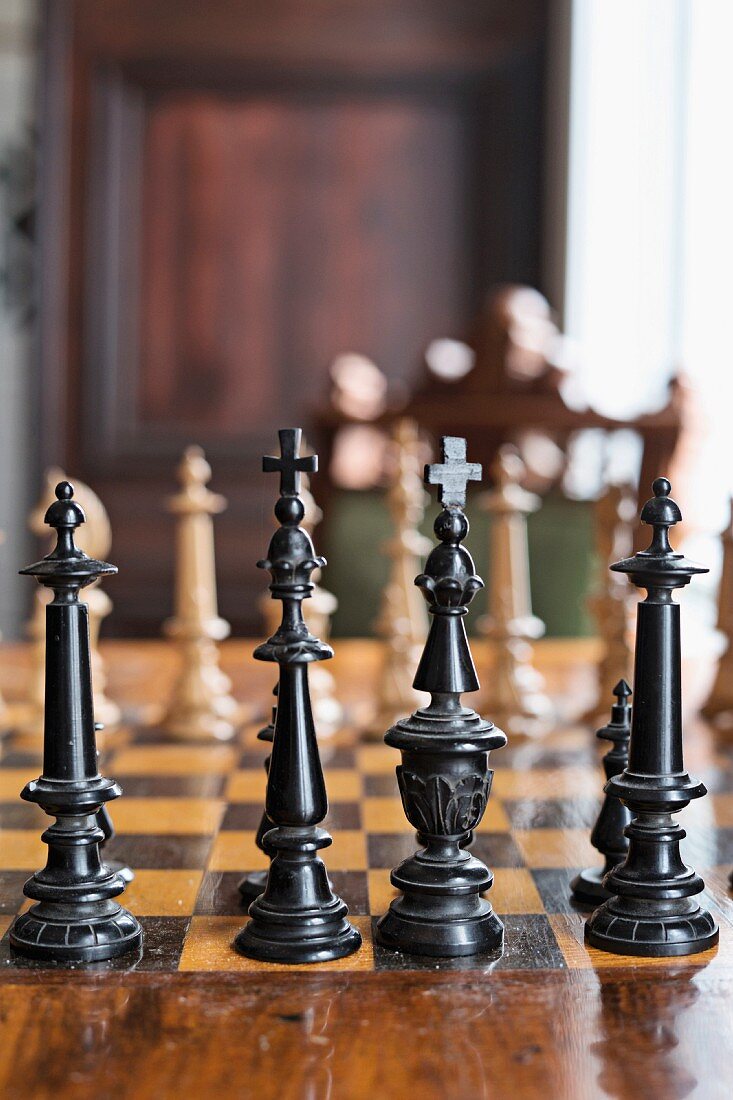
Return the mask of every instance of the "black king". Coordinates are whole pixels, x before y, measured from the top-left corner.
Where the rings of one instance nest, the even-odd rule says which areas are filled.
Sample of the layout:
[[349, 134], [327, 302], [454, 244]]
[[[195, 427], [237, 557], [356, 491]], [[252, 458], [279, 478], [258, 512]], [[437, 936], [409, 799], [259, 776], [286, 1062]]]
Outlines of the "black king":
[[102, 805], [122, 794], [118, 784], [98, 773], [90, 665], [87, 605], [79, 601], [79, 591], [101, 576], [117, 573], [116, 566], [90, 558], [74, 544], [74, 532], [85, 519], [83, 510], [73, 499], [73, 486], [63, 481], [56, 486], [56, 500], [48, 509], [44, 521], [57, 531], [57, 545], [45, 559], [20, 571], [52, 590], [53, 598], [46, 608], [46, 672], [43, 775], [25, 786], [20, 797], [36, 803], [57, 820], [41, 836], [48, 847], [47, 866], [27, 880], [23, 892], [36, 903], [16, 918], [8, 934], [13, 949], [26, 955], [55, 961], [92, 962], [116, 957], [139, 947], [143, 935], [138, 921], [114, 899], [126, 888], [122, 876], [102, 863], [99, 848], [105, 837], [96, 817]]
[[699, 952], [716, 944], [719, 931], [710, 913], [701, 907], [695, 898], [704, 888], [703, 880], [682, 862], [679, 846], [686, 834], [671, 816], [707, 792], [705, 786], [684, 770], [681, 712], [680, 607], [672, 598], [673, 591], [688, 584], [693, 575], [708, 571], [671, 549], [668, 529], [682, 519], [680, 509], [670, 497], [671, 485], [666, 478], [657, 478], [652, 486], [654, 495], [643, 507], [640, 520], [654, 529], [649, 548], [613, 565], [611, 569], [628, 574], [632, 582], [649, 593], [637, 609], [634, 693], [628, 766], [620, 774], [612, 776], [604, 789], [619, 798], [633, 814], [626, 831], [629, 843], [626, 859], [605, 877], [604, 885], [612, 897], [593, 912], [586, 924], [585, 938], [591, 946], [624, 955], [677, 956]]
[[280, 495], [274, 510], [280, 526], [271, 539], [267, 558], [256, 564], [272, 573], [271, 597], [282, 601], [282, 621], [276, 633], [254, 651], [255, 659], [279, 663], [278, 700], [264, 811], [273, 827], [263, 838], [263, 845], [272, 858], [264, 892], [249, 907], [251, 919], [235, 939], [235, 946], [242, 954], [261, 960], [294, 963], [318, 962], [347, 956], [361, 946], [361, 934], [347, 922], [347, 905], [332, 891], [319, 850], [331, 844], [331, 836], [318, 826], [327, 814], [328, 804], [310, 702], [307, 669], [308, 663], [333, 657], [332, 649], [309, 633], [302, 616], [302, 601], [312, 594], [311, 573], [327, 563], [316, 555], [309, 535], [300, 527], [305, 511], [299, 496], [299, 473], [317, 471], [317, 456], [299, 457], [301, 429], [284, 429], [279, 432], [281, 458], [263, 457], [263, 471], [280, 473]]
[[467, 482], [481, 480], [481, 466], [466, 462], [466, 441], [460, 437], [442, 438], [443, 463], [425, 467], [425, 483], [440, 486], [439, 499], [443, 507], [433, 526], [439, 545], [430, 552], [424, 572], [415, 579], [427, 602], [432, 619], [426, 644], [414, 681], [414, 688], [431, 693], [431, 703], [389, 729], [384, 741], [401, 751], [402, 762], [396, 771], [404, 809], [423, 847], [393, 870], [390, 881], [402, 892], [378, 923], [376, 936], [382, 945], [413, 954], [441, 957], [500, 951], [503, 945], [503, 926], [482, 894], [492, 885], [493, 874], [463, 847], [485, 813], [493, 774], [488, 768], [489, 751], [506, 745], [506, 735], [471, 709], [462, 706], [460, 696], [479, 687], [463, 621], [469, 603], [483, 586], [469, 553], [461, 544], [470, 530], [464, 512]]

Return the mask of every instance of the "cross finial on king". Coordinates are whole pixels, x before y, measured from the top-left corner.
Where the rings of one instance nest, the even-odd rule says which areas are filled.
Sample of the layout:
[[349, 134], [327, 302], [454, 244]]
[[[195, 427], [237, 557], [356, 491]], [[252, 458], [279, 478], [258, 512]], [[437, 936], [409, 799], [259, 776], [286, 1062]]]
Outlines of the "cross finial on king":
[[466, 503], [466, 490], [469, 481], [480, 481], [482, 476], [482, 468], [480, 464], [466, 462], [466, 439], [461, 437], [443, 436], [441, 440], [442, 462], [425, 466], [424, 479], [426, 484], [439, 486], [438, 499], [446, 508], [453, 507], [464, 508]]
[[299, 454], [302, 435], [302, 430], [298, 428], [286, 428], [278, 431], [281, 453], [280, 457], [270, 456], [263, 456], [263, 472], [280, 472], [280, 496], [297, 496], [300, 491], [300, 472], [308, 473], [317, 472], [318, 466], [318, 458], [316, 454], [303, 456]]

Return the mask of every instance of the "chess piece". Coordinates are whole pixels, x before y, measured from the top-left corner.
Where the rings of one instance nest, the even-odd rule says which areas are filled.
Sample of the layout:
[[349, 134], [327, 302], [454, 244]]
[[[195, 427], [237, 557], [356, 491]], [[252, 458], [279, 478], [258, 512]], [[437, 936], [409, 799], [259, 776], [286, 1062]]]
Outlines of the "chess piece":
[[550, 702], [543, 692], [543, 679], [531, 663], [532, 654], [530, 642], [544, 634], [544, 624], [531, 612], [526, 516], [539, 507], [539, 498], [520, 487], [525, 466], [515, 448], [507, 445], [500, 449], [492, 468], [495, 484], [494, 490], [483, 498], [482, 506], [491, 516], [490, 550], [489, 615], [478, 622], [479, 630], [492, 641], [495, 658], [488, 681], [487, 703], [497, 723], [514, 737], [535, 737], [546, 731], [551, 714]]
[[601, 721], [606, 712], [607, 702], [620, 676], [626, 676], [630, 673], [632, 657], [628, 636], [629, 587], [622, 578], [610, 570], [611, 563], [627, 556], [632, 552], [633, 537], [631, 527], [635, 499], [629, 487], [611, 484], [594, 504], [594, 529], [597, 578], [588, 602], [602, 646], [597, 672], [597, 689], [593, 703], [583, 716], [582, 721], [593, 722]]
[[282, 621], [275, 634], [255, 650], [254, 658], [279, 663], [278, 702], [264, 809], [273, 827], [263, 839], [273, 852], [265, 890], [249, 907], [251, 919], [233, 941], [240, 953], [259, 960], [298, 963], [318, 962], [348, 956], [361, 945], [361, 934], [347, 922], [347, 906], [331, 890], [324, 863], [317, 852], [332, 842], [327, 832], [319, 827], [329, 808], [308, 691], [308, 663], [333, 657], [333, 649], [309, 633], [302, 614], [302, 601], [312, 593], [311, 573], [326, 564], [324, 558], [315, 556], [312, 541], [300, 525], [305, 511], [299, 496], [299, 473], [317, 470], [317, 456], [299, 457], [300, 429], [286, 429], [279, 431], [281, 458], [264, 457], [263, 471], [280, 473], [280, 495], [274, 510], [280, 526], [273, 534], [266, 558], [257, 565], [271, 572], [271, 595], [283, 604]]
[[[319, 662], [310, 669], [309, 680], [312, 710], [318, 733], [321, 739], [334, 733], [342, 724], [344, 715], [342, 706], [337, 697], [334, 678], [330, 671]], [[312, 577], [314, 588], [310, 599], [304, 606], [303, 613], [306, 624], [311, 633], [327, 643], [331, 633], [331, 620], [338, 607], [337, 598], [320, 584], [320, 570], [315, 570]], [[301, 526], [311, 537], [324, 516], [311, 492], [309, 477], [302, 473], [300, 498], [304, 508], [304, 516]], [[268, 636], [276, 632], [279, 623], [278, 606], [266, 592], [263, 596], [261, 606]], [[304, 443], [302, 450], [306, 455], [312, 453]]]
[[[243, 903], [248, 905], [265, 890], [267, 879], [267, 871], [254, 871], [242, 878], [238, 885], [238, 890]], [[271, 859], [275, 852], [266, 845], [265, 836], [272, 826], [264, 810], [257, 831], [255, 839], [256, 846]], [[273, 741], [277, 707], [275, 702], [272, 707], [270, 722], [258, 731], [258, 739], [271, 745]], [[264, 762], [265, 773], [269, 775], [270, 756], [269, 753]], [[277, 697], [277, 687], [272, 693]]]
[[180, 654], [181, 668], [175, 682], [167, 711], [161, 723], [164, 730], [176, 738], [186, 740], [228, 740], [234, 736], [238, 727], [239, 707], [230, 694], [231, 683], [220, 668], [216, 643], [229, 636], [229, 624], [218, 615], [212, 517], [226, 508], [226, 499], [206, 488], [212, 472], [200, 446], [190, 446], [185, 451], [178, 471], [182, 490], [169, 500], [169, 509], [177, 518], [177, 544], [175, 616], [164, 625], [165, 634], [176, 642]]
[[733, 498], [730, 499], [731, 517], [727, 527], [721, 536], [723, 551], [722, 567], [718, 600], [718, 614], [717, 627], [725, 641], [725, 648], [720, 658], [715, 679], [707, 699], [702, 708], [702, 714], [707, 718], [713, 720], [733, 718], [733, 515]]
[[[631, 819], [631, 814], [624, 804], [613, 794], [607, 792], [591, 835], [591, 844], [603, 855], [605, 862], [603, 868], [586, 868], [571, 883], [572, 896], [578, 901], [595, 905], [611, 896], [603, 884], [605, 876], [624, 860], [630, 844], [624, 832]], [[616, 702], [613, 706], [609, 723], [597, 731], [596, 737], [612, 742], [612, 746], [604, 757], [603, 764], [607, 781], [624, 771], [627, 766], [631, 708], [627, 701], [632, 691], [624, 679], [614, 686], [613, 693], [616, 697]]]
[[101, 807], [122, 793], [118, 785], [98, 773], [94, 725], [87, 606], [79, 601], [79, 590], [102, 576], [114, 574], [117, 567], [90, 558], [74, 544], [74, 532], [84, 521], [83, 509], [73, 500], [73, 485], [62, 480], [56, 488], [56, 500], [48, 509], [45, 522], [57, 531], [57, 546], [46, 558], [20, 572], [34, 577], [52, 591], [53, 597], [46, 609], [46, 683], [43, 770], [41, 777], [28, 783], [20, 796], [39, 805], [57, 820], [42, 835], [49, 849], [47, 866], [27, 880], [23, 892], [36, 903], [15, 918], [9, 933], [11, 946], [22, 954], [53, 961], [93, 962], [121, 955], [139, 948], [143, 934], [138, 921], [115, 900], [124, 890], [124, 880], [102, 863], [98, 846], [104, 838], [96, 817]]
[[[32, 614], [26, 628], [31, 644], [31, 663], [25, 700], [15, 727], [15, 745], [34, 748], [42, 742], [44, 722], [45, 672], [45, 637], [46, 607], [51, 594], [40, 586], [35, 595]], [[119, 707], [106, 693], [107, 676], [105, 663], [99, 648], [99, 639], [102, 622], [112, 609], [112, 602], [97, 580], [86, 591], [89, 621], [90, 649], [94, 697], [93, 701], [95, 718], [106, 732], [113, 730], [121, 720]], [[76, 498], [85, 513], [86, 521], [77, 538], [77, 545], [93, 559], [104, 560], [111, 550], [111, 529], [108, 515], [100, 499], [88, 485], [75, 479]], [[38, 506], [30, 513], [28, 527], [38, 539], [45, 538], [48, 533], [44, 520], [47, 500], [54, 495], [55, 485], [68, 478], [59, 468], [46, 470], [44, 491]], [[98, 743], [105, 739], [99, 730]]]
[[693, 576], [708, 570], [671, 549], [668, 529], [682, 520], [680, 509], [670, 497], [671, 485], [663, 476], [653, 481], [653, 498], [642, 507], [641, 521], [654, 529], [649, 548], [611, 566], [649, 594], [637, 607], [634, 696], [628, 768], [608, 781], [605, 791], [621, 799], [633, 816], [626, 832], [629, 842], [627, 857], [603, 881], [612, 897], [595, 910], [586, 923], [585, 936], [591, 946], [624, 955], [674, 956], [698, 953], [718, 943], [718, 928], [712, 916], [694, 899], [704, 888], [703, 879], [681, 861], [679, 846], [686, 833], [672, 816], [706, 793], [706, 786], [684, 771], [681, 717], [680, 611], [672, 592], [687, 585]]
[[405, 813], [425, 846], [391, 872], [391, 883], [402, 892], [378, 923], [376, 937], [383, 946], [413, 954], [442, 957], [498, 951], [503, 946], [503, 926], [482, 894], [491, 886], [494, 875], [462, 846], [467, 834], [476, 828], [485, 813], [493, 774], [488, 767], [490, 750], [506, 745], [506, 734], [460, 702], [461, 693], [475, 691], [479, 686], [463, 622], [470, 602], [482, 585], [468, 551], [461, 545], [469, 530], [464, 512], [467, 482], [481, 478], [481, 466], [466, 461], [466, 440], [455, 437], [442, 438], [443, 462], [426, 467], [425, 482], [439, 485], [439, 499], [443, 507], [433, 526], [438, 541], [416, 582], [427, 601], [432, 620], [413, 686], [430, 694], [430, 703], [389, 728], [384, 742], [402, 752], [397, 777]]
[[383, 661], [378, 683], [379, 695], [375, 714], [365, 734], [368, 739], [384, 738], [384, 730], [423, 701], [412, 686], [414, 671], [419, 661], [428, 626], [426, 605], [414, 582], [423, 558], [430, 551], [430, 541], [418, 532], [424, 514], [426, 495], [421, 479], [419, 437], [416, 423], [406, 417], [396, 422], [393, 436], [394, 472], [387, 499], [393, 525], [393, 534], [383, 547], [390, 560], [390, 573], [375, 626], [377, 634], [384, 640]]

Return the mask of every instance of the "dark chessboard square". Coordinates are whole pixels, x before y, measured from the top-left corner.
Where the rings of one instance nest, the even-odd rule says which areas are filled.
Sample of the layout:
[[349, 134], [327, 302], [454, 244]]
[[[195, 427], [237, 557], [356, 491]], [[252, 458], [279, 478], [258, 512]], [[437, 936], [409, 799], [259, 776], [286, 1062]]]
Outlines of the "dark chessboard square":
[[204, 874], [195, 905], [194, 911], [195, 915], [224, 916], [246, 915], [246, 908], [243, 904], [237, 885], [248, 871], [234, 872], [209, 871]]
[[507, 970], [550, 969], [566, 969], [566, 964], [548, 919], [545, 915], [538, 914], [505, 915], [501, 918], [505, 927], [505, 946], [503, 955], [496, 965], [496, 969]]
[[364, 787], [366, 795], [372, 797], [388, 797], [392, 796], [399, 797], [399, 793], [396, 776], [393, 771], [388, 774], [366, 775], [364, 778]]
[[241, 755], [237, 766], [241, 770], [255, 770], [260, 767], [264, 769], [264, 764], [267, 757], [271, 751], [271, 744], [264, 742], [258, 742], [254, 747], [244, 749]]
[[35, 804], [18, 800], [13, 802], [0, 802], [0, 828], [11, 829], [33, 829], [37, 827], [45, 828], [49, 821], [48, 816]]
[[120, 860], [134, 869], [199, 869], [205, 867], [212, 841], [211, 836], [125, 834], [124, 836], [118, 835], [105, 847], [106, 858]]
[[368, 860], [368, 866], [372, 869], [391, 869], [415, 852], [417, 844], [414, 834], [408, 832], [397, 834], [367, 834]]
[[597, 818], [600, 807], [600, 800], [585, 798], [575, 799], [534, 799], [504, 800], [502, 804], [513, 828], [524, 830], [535, 828], [549, 828], [553, 829], [572, 828], [592, 828]]
[[145, 971], [175, 971], [178, 967], [191, 917], [155, 917], [141, 917], [140, 922], [143, 928], [143, 944], [142, 959], [134, 969]]
[[[531, 873], [546, 912], [553, 914], [567, 914], [587, 911], [587, 907], [579, 904], [572, 899], [571, 888], [571, 883], [581, 869], [560, 868], [558, 869], [533, 869]], [[604, 862], [599, 855], [599, 867]]]
[[0, 942], [0, 969], [14, 970], [27, 969], [36, 970], [63, 969], [84, 974], [96, 973], [102, 971], [176, 971], [182, 954], [183, 945], [190, 921], [190, 917], [141, 917], [140, 922], [143, 929], [143, 943], [141, 951], [133, 952], [115, 959], [89, 964], [56, 963], [24, 957], [11, 950], [7, 931]]
[[226, 775], [211, 775], [125, 775], [120, 782], [124, 795], [137, 798], [220, 798], [225, 790]]
[[40, 752], [36, 753], [11, 749], [3, 755], [0, 761], [0, 769], [15, 769], [20, 768], [37, 769], [39, 776], [42, 770], [43, 758]]
[[519, 867], [524, 865], [522, 855], [510, 833], [497, 832], [477, 832], [470, 850], [475, 857], [483, 862], [490, 868]]
[[321, 761], [324, 767], [330, 769], [354, 769], [356, 766], [356, 754], [355, 749], [347, 746], [331, 745], [327, 742], [320, 740], [319, 744]]
[[17, 913], [25, 899], [23, 892], [23, 886], [30, 876], [30, 872], [22, 870], [6, 870], [0, 872], [0, 914], [4, 915]]
[[[221, 830], [256, 830], [259, 825], [263, 810], [262, 803], [232, 803], [227, 806], [221, 826]], [[324, 823], [325, 828], [332, 831], [338, 829], [357, 830], [361, 828], [361, 813], [360, 804], [353, 802], [332, 802], [329, 806], [329, 811]]]

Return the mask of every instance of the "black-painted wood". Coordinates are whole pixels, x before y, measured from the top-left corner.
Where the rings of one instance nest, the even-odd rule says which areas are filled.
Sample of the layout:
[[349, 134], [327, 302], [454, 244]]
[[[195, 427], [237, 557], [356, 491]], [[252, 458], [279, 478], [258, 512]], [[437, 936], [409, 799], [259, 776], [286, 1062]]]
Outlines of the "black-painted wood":
[[[611, 896], [604, 884], [604, 877], [625, 859], [629, 843], [624, 831], [631, 821], [631, 813], [615, 794], [606, 793], [599, 815], [591, 833], [591, 842], [604, 858], [604, 866], [584, 869], [573, 881], [571, 887], [573, 896], [578, 902], [596, 905]], [[628, 749], [630, 734], [631, 707], [628, 702], [631, 692], [629, 685], [622, 678], [613, 690], [617, 700], [612, 707], [610, 723], [597, 731], [596, 737], [612, 742], [612, 746], [604, 757], [603, 764], [607, 781], [624, 771], [628, 763]]]
[[53, 590], [53, 599], [46, 607], [46, 677], [43, 774], [25, 786], [20, 797], [39, 805], [57, 820], [42, 834], [49, 851], [46, 867], [29, 878], [23, 892], [36, 903], [14, 920], [9, 935], [12, 948], [25, 955], [54, 961], [91, 962], [112, 958], [140, 948], [143, 933], [137, 920], [114, 899], [125, 890], [122, 876], [102, 863], [99, 845], [106, 839], [98, 815], [105, 803], [121, 794], [118, 784], [98, 773], [93, 712], [87, 606], [79, 601], [79, 590], [100, 576], [116, 573], [116, 567], [90, 558], [74, 544], [74, 531], [85, 519], [82, 508], [73, 500], [73, 486], [63, 481], [56, 487], [56, 501], [49, 507], [44, 521], [57, 531], [57, 545], [45, 559], [21, 571]]
[[460, 695], [479, 688], [463, 620], [473, 596], [483, 587], [469, 552], [461, 545], [470, 528], [463, 512], [467, 482], [481, 478], [481, 466], [466, 462], [466, 440], [446, 436], [442, 441], [443, 463], [425, 467], [425, 483], [440, 486], [439, 497], [443, 507], [433, 526], [439, 545], [429, 554], [424, 573], [416, 578], [432, 614], [430, 629], [413, 687], [431, 694], [431, 702], [386, 732], [385, 742], [401, 751], [402, 762], [396, 772], [405, 812], [423, 847], [400, 864], [391, 874], [391, 883], [402, 892], [377, 924], [376, 937], [380, 945], [415, 955], [450, 957], [502, 950], [504, 927], [482, 893], [490, 888], [494, 875], [464, 846], [486, 811], [493, 773], [488, 768], [489, 750], [506, 745], [506, 735], [471, 709], [462, 706]]
[[280, 496], [274, 511], [280, 526], [271, 539], [267, 557], [257, 565], [271, 572], [271, 596], [283, 602], [282, 622], [274, 635], [254, 651], [257, 659], [279, 663], [278, 698], [265, 804], [266, 817], [275, 826], [263, 835], [263, 845], [273, 852], [265, 890], [250, 906], [250, 921], [235, 938], [235, 947], [244, 955], [266, 961], [309, 963], [339, 958], [352, 953], [361, 945], [361, 934], [347, 921], [348, 907], [332, 890], [319, 851], [332, 843], [328, 832], [318, 827], [327, 814], [328, 803], [310, 701], [307, 669], [309, 662], [331, 658], [334, 650], [310, 634], [302, 616], [302, 601], [312, 593], [311, 572], [326, 565], [325, 558], [316, 557], [310, 536], [300, 527], [305, 511], [299, 496], [299, 474], [317, 470], [317, 456], [299, 457], [301, 429], [286, 429], [279, 431], [281, 458], [265, 457], [263, 470], [280, 472]]
[[[252, 872], [242, 878], [238, 885], [238, 889], [243, 903], [248, 906], [263, 892], [266, 886], [268, 872], [264, 870]], [[265, 837], [272, 828], [272, 823], [263, 809], [255, 839], [258, 849], [262, 851], [271, 859], [274, 853], [266, 844]], [[270, 722], [258, 731], [257, 739], [269, 744], [273, 742], [277, 708], [276, 703], [272, 706]], [[269, 776], [269, 767], [271, 757], [269, 753], [264, 762], [265, 771]], [[277, 686], [272, 693], [277, 697]]]
[[719, 930], [711, 914], [700, 906], [695, 896], [705, 888], [702, 878], [682, 862], [679, 845], [686, 833], [672, 816], [706, 793], [705, 785], [684, 771], [681, 715], [680, 608], [673, 600], [673, 591], [688, 584], [693, 576], [708, 570], [671, 549], [668, 530], [682, 519], [680, 509], [670, 497], [671, 486], [667, 478], [655, 479], [652, 497], [643, 507], [640, 520], [654, 529], [649, 548], [610, 567], [628, 575], [634, 584], [647, 590], [647, 597], [638, 605], [635, 661], [634, 698], [628, 767], [608, 782], [605, 790], [622, 800], [634, 817], [626, 832], [630, 844], [626, 859], [603, 880], [612, 897], [595, 910], [586, 923], [585, 938], [591, 946], [621, 954], [656, 957], [694, 954], [715, 945]]

